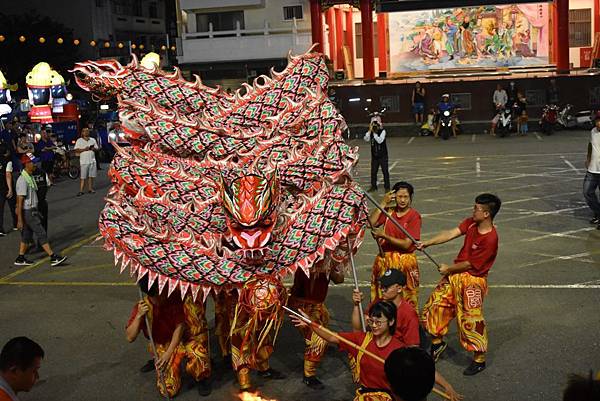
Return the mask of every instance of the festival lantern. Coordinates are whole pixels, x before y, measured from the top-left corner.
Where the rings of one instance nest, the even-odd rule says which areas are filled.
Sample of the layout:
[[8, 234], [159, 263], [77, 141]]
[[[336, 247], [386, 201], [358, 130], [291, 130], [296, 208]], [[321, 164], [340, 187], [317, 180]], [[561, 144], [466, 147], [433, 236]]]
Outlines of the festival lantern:
[[26, 41], [26, 40], [25, 36], [21, 36], [23, 35], [19, 36], [19, 41], [22, 43]]
[[68, 92], [66, 87], [64, 78], [56, 71], [52, 69], [51, 78], [51, 91], [52, 105], [53, 111], [56, 107], [60, 107], [68, 103], [67, 96], [68, 98]]
[[80, 40], [78, 39], [74, 39], [73, 42], [74, 45], [77, 46], [80, 44]]
[[40, 37], [39, 40], [39, 42], [40, 44], [44, 44], [46, 40], [44, 37]]
[[58, 38], [57, 39], [57, 43], [59, 44], [63, 44], [64, 40], [60, 37]]
[[50, 105], [52, 101], [51, 91], [50, 88], [52, 84], [51, 80], [53, 71], [52, 70], [48, 63], [40, 62], [27, 74], [26, 79], [29, 101], [31, 105], [31, 109], [29, 115], [32, 122], [47, 123], [53, 122]]
[[4, 42], [5, 38], [5, 36], [4, 35], [0, 35], [0, 42]]
[[0, 117], [12, 113], [12, 108], [8, 103], [12, 101], [11, 96], [7, 81], [4, 76], [0, 70]]

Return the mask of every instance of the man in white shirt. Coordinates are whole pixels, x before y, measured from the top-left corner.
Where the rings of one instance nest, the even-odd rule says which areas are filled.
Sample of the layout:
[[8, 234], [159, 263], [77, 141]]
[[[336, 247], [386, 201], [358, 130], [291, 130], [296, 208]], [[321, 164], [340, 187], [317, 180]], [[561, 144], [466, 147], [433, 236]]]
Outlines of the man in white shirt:
[[364, 140], [371, 143], [371, 154], [372, 158], [371, 163], [371, 187], [368, 192], [377, 191], [377, 175], [379, 167], [381, 167], [384, 178], [384, 187], [386, 192], [390, 192], [390, 183], [388, 165], [388, 154], [386, 142], [386, 132], [377, 121], [373, 121], [364, 136]]
[[494, 90], [493, 98], [493, 102], [496, 110], [500, 109], [505, 107], [508, 101], [508, 96], [506, 92], [499, 83], [495, 91]]
[[583, 187], [583, 194], [588, 205], [594, 213], [594, 218], [589, 222], [592, 224], [596, 224], [598, 229], [600, 230], [600, 201], [595, 191], [600, 188], [600, 111], [595, 117], [595, 126], [591, 131], [590, 143], [589, 141], [586, 160], [586, 167], [587, 171], [585, 177]]
[[95, 193], [93, 186], [93, 180], [97, 174], [97, 169], [94, 151], [99, 149], [98, 145], [95, 139], [90, 137], [90, 132], [88, 128], [83, 128], [81, 132], [81, 138], [77, 139], [74, 149], [80, 158], [80, 168], [81, 172], [80, 183], [80, 189], [77, 195], [78, 197], [83, 195], [84, 188], [86, 180], [88, 181], [88, 193], [92, 194]]

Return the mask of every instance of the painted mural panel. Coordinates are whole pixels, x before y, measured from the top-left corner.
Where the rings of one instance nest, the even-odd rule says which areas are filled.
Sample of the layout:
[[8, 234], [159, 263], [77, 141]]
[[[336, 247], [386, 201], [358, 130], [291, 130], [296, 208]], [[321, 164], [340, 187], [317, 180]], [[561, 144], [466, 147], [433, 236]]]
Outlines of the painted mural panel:
[[549, 20], [547, 3], [534, 3], [513, 5], [486, 5], [486, 6], [389, 13], [390, 69], [392, 73], [454, 68], [495, 67], [542, 65], [549, 63]]

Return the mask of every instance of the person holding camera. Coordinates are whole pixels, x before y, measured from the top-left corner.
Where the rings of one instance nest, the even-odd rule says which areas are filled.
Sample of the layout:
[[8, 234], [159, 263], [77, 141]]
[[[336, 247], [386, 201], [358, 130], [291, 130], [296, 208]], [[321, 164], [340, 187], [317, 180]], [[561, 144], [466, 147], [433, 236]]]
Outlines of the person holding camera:
[[369, 192], [377, 191], [377, 174], [380, 166], [384, 177], [384, 187], [386, 192], [390, 192], [390, 182], [388, 166], [388, 152], [386, 142], [386, 131], [382, 128], [381, 123], [375, 120], [370, 123], [369, 129], [364, 136], [364, 140], [371, 143], [371, 154], [372, 158], [371, 163], [371, 185]]
[[93, 194], [96, 192], [93, 188], [93, 180], [97, 175], [97, 171], [96, 160], [94, 151], [99, 149], [98, 145], [95, 139], [90, 137], [90, 132], [88, 128], [83, 128], [81, 132], [81, 138], [77, 139], [74, 149], [80, 158], [80, 168], [81, 172], [80, 181], [80, 189], [76, 196], [83, 196], [86, 180], [88, 184], [88, 193]]

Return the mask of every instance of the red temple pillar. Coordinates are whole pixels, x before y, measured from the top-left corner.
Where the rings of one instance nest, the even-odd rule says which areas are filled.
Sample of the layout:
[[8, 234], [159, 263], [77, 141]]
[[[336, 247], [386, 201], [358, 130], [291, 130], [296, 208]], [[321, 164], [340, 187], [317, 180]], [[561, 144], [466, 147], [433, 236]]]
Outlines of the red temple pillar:
[[335, 31], [337, 56], [336, 59], [337, 63], [335, 69], [344, 69], [344, 64], [345, 64], [344, 60], [343, 45], [344, 47], [343, 40], [343, 10], [338, 7], [335, 10], [335, 23], [336, 27]]
[[329, 52], [330, 58], [333, 64], [335, 69], [337, 56], [336, 49], [335, 30], [334, 15], [334, 11], [332, 6], [326, 11], [326, 22], [328, 26], [328, 32]]
[[569, 63], [569, 0], [556, 0], [556, 24], [557, 28], [556, 37], [557, 46], [556, 63], [558, 73], [569, 73], [570, 64]]
[[311, 28], [312, 40], [313, 44], [318, 43], [318, 46], [314, 49], [319, 52], [324, 52], [323, 43], [323, 31], [322, 16], [320, 0], [310, 0], [311, 22]]
[[350, 9], [346, 11], [346, 25], [345, 40], [345, 44], [349, 47], [349, 51], [351, 60], [354, 60], [354, 32], [353, 13], [352, 6]]
[[372, 12], [373, 14], [371, 0], [360, 0], [362, 34], [363, 58], [363, 80], [367, 82], [375, 80], [374, 61], [373, 38], [373, 23]]
[[388, 67], [387, 42], [387, 18], [385, 13], [378, 13], [377, 17], [378, 43], [379, 75], [384, 77], [387, 76]]

